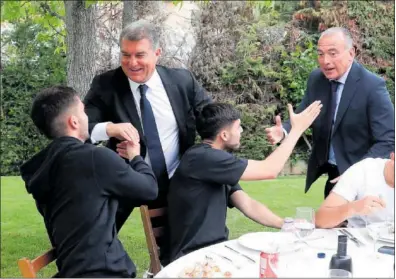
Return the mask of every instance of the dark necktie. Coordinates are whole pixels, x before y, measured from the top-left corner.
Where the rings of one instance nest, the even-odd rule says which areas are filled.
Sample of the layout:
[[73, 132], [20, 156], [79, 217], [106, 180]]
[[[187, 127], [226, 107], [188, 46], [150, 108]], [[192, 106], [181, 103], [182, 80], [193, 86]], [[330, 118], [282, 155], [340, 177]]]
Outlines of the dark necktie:
[[168, 175], [164, 156], [159, 136], [155, 119], [152, 109], [151, 105], [146, 96], [148, 86], [142, 83], [139, 88], [141, 95], [140, 105], [142, 122], [143, 126], [144, 133], [146, 145], [150, 159], [153, 171], [157, 178], [159, 184], [166, 181], [168, 179]]
[[331, 137], [334, 124], [334, 118], [336, 110], [337, 104], [337, 90], [340, 83], [337, 81], [332, 80], [334, 81], [330, 81], [331, 87], [330, 106], [327, 112], [327, 133], [326, 155], [325, 158], [326, 162], [328, 160], [329, 150], [331, 142]]
[[334, 123], [334, 118], [336, 110], [337, 104], [337, 93], [338, 87], [340, 83], [337, 81], [333, 81], [335, 80], [331, 81], [330, 80], [331, 86], [331, 105], [329, 115], [328, 114], [329, 118], [328, 120], [330, 125], [330, 135], [328, 136], [331, 136], [332, 130]]

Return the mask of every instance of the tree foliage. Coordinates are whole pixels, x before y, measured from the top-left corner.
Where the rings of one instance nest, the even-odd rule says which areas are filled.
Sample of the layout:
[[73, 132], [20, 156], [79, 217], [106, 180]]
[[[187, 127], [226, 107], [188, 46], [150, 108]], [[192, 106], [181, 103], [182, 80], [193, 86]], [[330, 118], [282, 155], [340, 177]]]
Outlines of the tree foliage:
[[[193, 21], [196, 32], [197, 44], [190, 58], [189, 67], [215, 100], [235, 104], [242, 113], [243, 134], [240, 155], [251, 158], [262, 159], [274, 149], [266, 140], [264, 128], [272, 125], [274, 116], [280, 113], [283, 119], [287, 118], [286, 103], [298, 104], [304, 94], [308, 75], [316, 66], [316, 43], [321, 31], [331, 26], [345, 26], [351, 31], [358, 53], [357, 60], [386, 80], [389, 91], [394, 101], [394, 2], [390, 1], [199, 1], [201, 9]], [[64, 1], [2, 1], [1, 19], [12, 24], [8, 32], [2, 32], [1, 42], [2, 50], [1, 102], [1, 137], [2, 175], [18, 174], [19, 165], [48, 142], [38, 134], [30, 120], [29, 114], [32, 98], [41, 88], [66, 82], [66, 38]], [[116, 31], [106, 29], [106, 8], [99, 15], [99, 40], [108, 44]], [[309, 152], [304, 141], [300, 141], [293, 158], [306, 158]], [[89, 1], [84, 1], [86, 9], [92, 5], [109, 5], [109, 1]], [[93, 50], [100, 52], [100, 58], [111, 60], [98, 49]], [[183, 5], [182, 1], [171, 1], [177, 5]], [[121, 1], [111, 1], [116, 7]], [[310, 140], [310, 131], [304, 135]], [[116, 18], [121, 13], [115, 13]]]
[[64, 21], [65, 13], [64, 5], [62, 1], [4, 1], [1, 11], [1, 18], [2, 22], [8, 22], [12, 24], [17, 24], [27, 22], [34, 24], [39, 25], [40, 29], [35, 36], [38, 42], [44, 42], [55, 38], [57, 40], [56, 44], [55, 53], [61, 54], [66, 52], [66, 33]]
[[[233, 103], [242, 111], [244, 131], [240, 154], [247, 157], [259, 159], [269, 154], [272, 149], [265, 140], [264, 128], [273, 125], [274, 116], [280, 113], [283, 119], [287, 118], [286, 104], [290, 103], [295, 106], [299, 104], [305, 92], [307, 79], [311, 71], [317, 67], [316, 44], [320, 34], [324, 29], [335, 26], [345, 26], [351, 31], [358, 50], [357, 61], [385, 79], [393, 101], [394, 94], [394, 1], [273, 1], [270, 5], [258, 7], [245, 2], [241, 3], [226, 1], [221, 3], [210, 3], [201, 7], [202, 15], [197, 23], [199, 41], [191, 62], [191, 68], [201, 82], [213, 95], [215, 100]], [[309, 155], [308, 144], [301, 139], [293, 156], [295, 158], [305, 158]], [[309, 143], [311, 132], [307, 131], [305, 135]]]
[[9, 48], [13, 55], [10, 60], [2, 65], [1, 86], [2, 97], [1, 104], [1, 144], [0, 148], [2, 165], [1, 168], [1, 175], [15, 175], [19, 174], [19, 166], [26, 160], [41, 149], [48, 141], [37, 132], [30, 118], [29, 113], [33, 97], [41, 89], [52, 85], [65, 83], [66, 71], [66, 59], [64, 55], [54, 55], [54, 52], [59, 42], [53, 37], [43, 41], [36, 37], [38, 33], [43, 32], [40, 25], [28, 21], [23, 23], [18, 22], [14, 26], [14, 30], [2, 35], [2, 41], [13, 46]]

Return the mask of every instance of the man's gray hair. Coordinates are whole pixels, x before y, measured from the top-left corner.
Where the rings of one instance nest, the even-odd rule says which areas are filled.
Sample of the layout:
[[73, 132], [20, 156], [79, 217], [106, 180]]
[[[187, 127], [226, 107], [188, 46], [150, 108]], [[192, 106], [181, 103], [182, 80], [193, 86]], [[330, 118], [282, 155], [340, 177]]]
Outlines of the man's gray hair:
[[346, 28], [340, 27], [334, 27], [330, 28], [321, 33], [321, 34], [320, 38], [324, 37], [322, 36], [330, 35], [338, 33], [342, 33], [345, 39], [345, 45], [347, 49], [349, 49], [353, 47], [353, 41], [352, 37], [350, 33]]
[[119, 42], [121, 46], [121, 41], [124, 39], [131, 41], [138, 41], [143, 39], [147, 39], [149, 40], [151, 44], [153, 49], [157, 49], [159, 46], [159, 35], [157, 31], [157, 29], [155, 25], [145, 20], [138, 20], [127, 25], [121, 32]]

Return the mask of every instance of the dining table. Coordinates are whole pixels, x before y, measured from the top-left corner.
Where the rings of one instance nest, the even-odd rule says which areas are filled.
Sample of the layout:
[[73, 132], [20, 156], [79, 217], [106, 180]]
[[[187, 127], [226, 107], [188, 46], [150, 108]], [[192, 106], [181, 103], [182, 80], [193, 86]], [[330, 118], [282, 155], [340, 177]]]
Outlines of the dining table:
[[334, 229], [316, 229], [308, 236], [304, 238], [298, 238], [295, 234], [288, 232], [255, 232], [244, 234], [238, 238], [219, 243], [197, 250], [179, 258], [162, 269], [154, 278], [173, 278], [204, 277], [202, 273], [193, 273], [194, 270], [209, 262], [211, 266], [215, 266], [216, 273], [212, 273], [207, 277], [260, 278], [260, 253], [268, 251], [273, 248], [273, 244], [277, 242], [281, 266], [277, 270], [277, 278], [329, 278], [329, 267], [332, 256], [337, 253], [338, 235], [343, 234], [348, 234], [347, 253], [352, 259], [352, 278], [394, 278], [394, 265], [395, 261], [394, 254], [385, 254], [377, 252], [378, 248], [385, 246], [394, 246], [394, 232], [392, 237], [378, 239], [374, 251], [374, 241], [365, 228], [336, 228]]

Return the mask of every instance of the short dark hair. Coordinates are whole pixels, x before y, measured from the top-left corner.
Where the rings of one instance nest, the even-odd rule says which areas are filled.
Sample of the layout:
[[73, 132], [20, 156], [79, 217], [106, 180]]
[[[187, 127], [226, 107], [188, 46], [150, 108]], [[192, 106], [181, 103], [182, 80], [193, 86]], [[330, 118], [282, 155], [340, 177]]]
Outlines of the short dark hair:
[[61, 114], [68, 110], [76, 102], [79, 97], [77, 93], [73, 88], [59, 85], [44, 89], [37, 94], [33, 101], [31, 112], [31, 118], [38, 129], [42, 133], [49, 139], [55, 138], [64, 135], [65, 129], [64, 123], [60, 122], [58, 118]]
[[196, 120], [196, 125], [198, 133], [203, 140], [205, 139], [214, 140], [220, 130], [231, 124], [236, 120], [240, 119], [240, 112], [233, 107], [232, 105], [224, 103], [210, 103], [201, 108], [200, 112]]

